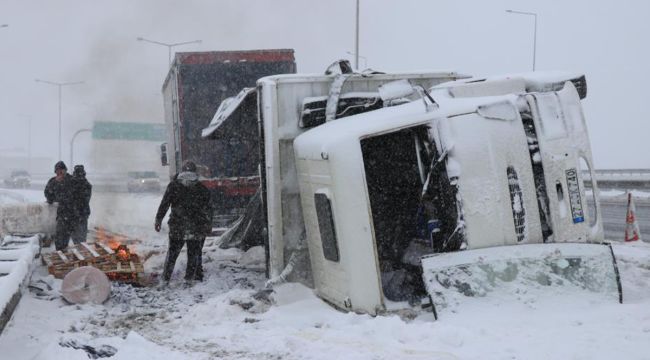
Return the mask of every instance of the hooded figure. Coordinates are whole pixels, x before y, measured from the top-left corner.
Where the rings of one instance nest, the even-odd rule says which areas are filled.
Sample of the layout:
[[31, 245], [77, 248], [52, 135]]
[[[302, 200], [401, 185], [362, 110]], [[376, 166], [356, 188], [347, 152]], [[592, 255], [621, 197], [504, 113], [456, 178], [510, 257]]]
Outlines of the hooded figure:
[[72, 174], [73, 200], [76, 213], [77, 223], [71, 236], [74, 243], [78, 244], [86, 241], [88, 228], [88, 220], [90, 213], [90, 201], [92, 193], [92, 186], [86, 178], [86, 173], [83, 165], [76, 165]]
[[67, 173], [67, 168], [63, 160], [56, 163], [54, 168], [56, 175], [49, 180], [45, 188], [44, 193], [47, 203], [51, 204], [58, 203], [57, 214], [57, 220], [55, 236], [55, 246], [57, 251], [66, 249], [72, 232], [76, 225], [77, 219], [73, 195], [73, 184], [72, 176]]
[[182, 165], [182, 170], [168, 185], [156, 215], [155, 224], [155, 230], [160, 231], [163, 218], [171, 206], [171, 213], [168, 221], [169, 229], [169, 247], [163, 271], [162, 278], [165, 283], [170, 280], [176, 260], [186, 242], [188, 247], [187, 254], [188, 258], [185, 276], [185, 281], [202, 281], [203, 277], [202, 266], [202, 248], [206, 235], [211, 232], [212, 212], [210, 201], [210, 192], [199, 180], [196, 170], [196, 166], [192, 161], [187, 161]]

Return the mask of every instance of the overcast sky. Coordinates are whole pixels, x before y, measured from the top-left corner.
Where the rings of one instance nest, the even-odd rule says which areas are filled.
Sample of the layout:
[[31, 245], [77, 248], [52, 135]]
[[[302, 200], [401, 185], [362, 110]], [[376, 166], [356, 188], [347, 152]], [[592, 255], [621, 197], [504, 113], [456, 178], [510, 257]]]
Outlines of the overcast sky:
[[[0, 151], [27, 145], [29, 121], [32, 125], [33, 155], [57, 157], [58, 102], [57, 87], [35, 82], [36, 78], [58, 82], [85, 81], [82, 85], [66, 87], [63, 91], [63, 155], [67, 158], [70, 137], [78, 129], [91, 127], [94, 120], [163, 122], [161, 87], [168, 68], [167, 47], [135, 41], [138, 36], [162, 42], [173, 43], [200, 39], [203, 43], [175, 48], [179, 51], [204, 51], [272, 48], [294, 48], [299, 72], [322, 72], [328, 64], [354, 50], [355, 0], [119, 0], [101, 1], [79, 0], [0, 0], [0, 24], [9, 24], [0, 31]], [[586, 73], [589, 93], [584, 106], [597, 168], [650, 168], [647, 109], [647, 82], [650, 78], [648, 41], [650, 5], [649, 1], [527, 0], [361, 0], [361, 54], [373, 69], [385, 71], [407, 71], [417, 69], [441, 69], [476, 75], [493, 75], [528, 71], [532, 69], [533, 39], [533, 17], [506, 13], [505, 9], [538, 12], [536, 70], [565, 70]], [[89, 148], [90, 137], [86, 134], [79, 136], [76, 144], [81, 150]]]

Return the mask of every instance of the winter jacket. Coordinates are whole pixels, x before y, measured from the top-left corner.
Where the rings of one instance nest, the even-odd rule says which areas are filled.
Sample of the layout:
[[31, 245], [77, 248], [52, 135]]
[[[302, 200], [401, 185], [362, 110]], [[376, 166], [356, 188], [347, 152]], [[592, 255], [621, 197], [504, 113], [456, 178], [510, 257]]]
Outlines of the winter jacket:
[[211, 227], [212, 217], [212, 210], [210, 202], [210, 193], [208, 189], [198, 181], [198, 175], [194, 172], [182, 172], [168, 185], [158, 210], [156, 217], [156, 224], [160, 224], [168, 210], [171, 206], [171, 212], [168, 223], [170, 227], [170, 231], [188, 231], [200, 234], [207, 234]]
[[81, 218], [87, 218], [90, 214], [90, 201], [92, 193], [92, 185], [88, 181], [85, 176], [78, 176], [76, 175], [72, 177], [73, 189], [73, 200], [75, 208], [77, 215]]
[[49, 204], [58, 203], [57, 218], [74, 219], [76, 216], [75, 206], [73, 198], [73, 179], [71, 175], [66, 173], [62, 181], [57, 181], [56, 177], [52, 177], [48, 182], [45, 188], [44, 193], [46, 200]]

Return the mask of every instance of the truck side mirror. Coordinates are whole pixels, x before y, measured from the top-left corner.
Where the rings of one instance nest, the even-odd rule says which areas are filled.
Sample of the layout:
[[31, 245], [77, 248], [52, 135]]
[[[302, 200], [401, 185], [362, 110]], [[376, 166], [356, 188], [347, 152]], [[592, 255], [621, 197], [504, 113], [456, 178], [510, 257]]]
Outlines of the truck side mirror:
[[161, 155], [161, 162], [162, 166], [167, 166], [169, 165], [168, 161], [167, 152], [167, 143], [163, 143], [160, 145]]

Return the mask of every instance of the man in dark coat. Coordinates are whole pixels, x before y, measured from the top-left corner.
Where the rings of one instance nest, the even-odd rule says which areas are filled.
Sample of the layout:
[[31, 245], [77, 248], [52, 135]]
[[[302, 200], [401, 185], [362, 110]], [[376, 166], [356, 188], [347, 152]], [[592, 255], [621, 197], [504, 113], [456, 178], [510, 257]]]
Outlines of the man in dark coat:
[[186, 242], [187, 244], [187, 264], [185, 276], [186, 281], [203, 281], [202, 260], [202, 248], [206, 236], [211, 230], [212, 213], [209, 190], [199, 182], [195, 164], [187, 160], [183, 165], [181, 171], [168, 185], [156, 215], [155, 224], [155, 231], [160, 232], [162, 220], [171, 206], [171, 212], [168, 223], [169, 227], [169, 247], [163, 270], [162, 279], [164, 283], [169, 283], [177, 258]]
[[76, 212], [73, 199], [73, 189], [72, 176], [67, 173], [67, 167], [63, 161], [60, 161], [55, 164], [55, 170], [56, 176], [51, 178], [48, 182], [45, 188], [44, 193], [48, 204], [58, 203], [57, 214], [57, 220], [55, 236], [55, 246], [57, 251], [66, 249], [72, 232], [76, 225]]
[[92, 193], [92, 186], [86, 178], [86, 173], [83, 165], [75, 165], [72, 178], [73, 180], [73, 199], [76, 212], [77, 222], [76, 226], [71, 236], [74, 243], [78, 244], [86, 241], [88, 229], [88, 220], [90, 213], [90, 201]]

